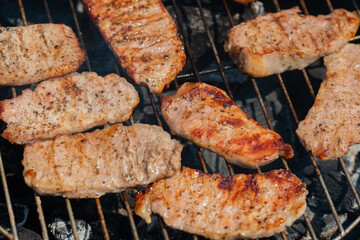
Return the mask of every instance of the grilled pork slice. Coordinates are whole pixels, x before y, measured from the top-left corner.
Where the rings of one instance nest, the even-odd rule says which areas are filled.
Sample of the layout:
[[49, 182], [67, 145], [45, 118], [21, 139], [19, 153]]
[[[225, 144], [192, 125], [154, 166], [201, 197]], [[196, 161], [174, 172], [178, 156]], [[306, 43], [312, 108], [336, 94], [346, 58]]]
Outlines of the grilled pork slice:
[[309, 150], [317, 157], [323, 160], [340, 157], [349, 152], [349, 146], [360, 143], [360, 67], [360, 45], [352, 44], [346, 44], [340, 51], [324, 58], [324, 62], [327, 70], [326, 78], [321, 85], [313, 106], [309, 111], [305, 119], [301, 121], [296, 132], [304, 146]]
[[87, 6], [88, 12], [100, 29], [102, 34], [117, 56], [123, 69], [125, 69], [128, 75], [133, 79], [135, 83], [147, 86], [152, 93], [161, 93], [165, 86], [169, 85], [184, 66], [186, 59], [182, 43], [177, 34], [176, 26], [171, 17], [163, 5], [161, 0], [129, 0], [125, 1], [107, 0], [83, 0], [83, 3]]
[[54, 79], [40, 83], [33, 92], [29, 89], [24, 90], [21, 95], [11, 99], [0, 101], [0, 118], [8, 124], [1, 136], [13, 143], [24, 144], [36, 139], [41, 139], [52, 138], [59, 134], [69, 134], [84, 131], [93, 127], [103, 125], [107, 123], [121, 122], [127, 120], [131, 115], [133, 110], [139, 102], [138, 94], [134, 87], [124, 79], [115, 74], [110, 74], [104, 77], [99, 76], [93, 72], [84, 72], [83, 74], [75, 73], [59, 78]]
[[254, 168], [268, 164], [280, 156], [287, 158], [292, 158], [294, 154], [291, 146], [285, 143], [280, 135], [269, 129], [265, 128], [245, 114], [229, 97], [223, 90], [204, 83], [186, 83], [181, 86], [173, 97], [161, 97], [161, 108], [163, 117], [173, 133], [190, 140], [201, 147], [212, 151], [220, 155], [230, 162], [243, 167]]
[[139, 192], [136, 197], [135, 213], [150, 223], [151, 219], [151, 212], [156, 213], [163, 217], [165, 223], [171, 227], [213, 239], [255, 238], [267, 237], [284, 230], [286, 226], [289, 226], [303, 214], [306, 208], [306, 199], [307, 191], [304, 184], [293, 174], [288, 170], [275, 170], [260, 174], [241, 174], [225, 177], [219, 174], [206, 174], [194, 169], [183, 167], [183, 170], [171, 178], [156, 182], [147, 188], [144, 193]]
[[262, 77], [291, 70], [304, 68], [322, 56], [330, 54], [336, 51], [342, 47], [355, 35], [359, 25], [359, 16], [354, 12], [349, 12], [343, 9], [336, 9], [330, 15], [309, 16], [299, 15], [300, 9], [297, 7], [291, 9], [258, 17], [254, 20], [240, 24], [231, 29], [224, 46], [225, 50], [235, 62], [240, 71], [255, 77]]
[[0, 27], [0, 85], [13, 86], [24, 85], [37, 82], [45, 79], [63, 76], [63, 75], [74, 72], [79, 68], [85, 59], [85, 55], [74, 33], [70, 27], [62, 24], [40, 24], [20, 27]]
[[119, 192], [132, 187], [148, 184], [166, 177], [170, 177], [180, 170], [181, 153], [182, 147], [178, 141], [172, 140], [169, 134], [157, 126], [138, 124], [126, 127], [121, 124], [116, 124], [94, 132], [82, 133], [71, 135], [61, 135], [53, 139], [35, 141], [25, 146], [23, 162], [25, 182], [39, 194], [61, 196], [69, 198], [94, 198], [112, 192]]

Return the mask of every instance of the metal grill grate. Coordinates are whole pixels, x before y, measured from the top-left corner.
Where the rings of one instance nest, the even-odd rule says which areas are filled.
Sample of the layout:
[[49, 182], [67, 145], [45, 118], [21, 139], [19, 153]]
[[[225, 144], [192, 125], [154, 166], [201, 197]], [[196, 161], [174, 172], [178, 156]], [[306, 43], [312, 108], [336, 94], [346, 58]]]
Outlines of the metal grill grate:
[[[173, 10], [173, 17], [177, 23], [179, 32], [184, 44], [188, 61], [190, 73], [184, 73], [179, 75], [174, 83], [175, 88], [179, 88], [179, 82], [185, 79], [200, 81], [202, 76], [214, 74], [220, 74], [224, 88], [229, 95], [235, 100], [227, 75], [227, 71], [235, 70], [235, 66], [231, 64], [224, 65], [215, 40], [212, 33], [212, 29], [209, 25], [204, 11], [203, 2], [199, 0], [195, 1], [201, 21], [205, 30], [206, 40], [213, 58], [215, 59], [216, 67], [199, 71], [189, 39], [187, 35], [188, 31], [182, 10], [179, 6], [181, 1], [172, 0], [164, 1], [165, 5]], [[334, 239], [342, 239], [360, 223], [360, 215], [344, 229], [324, 179], [314, 156], [308, 155], [323, 190], [331, 212], [336, 222], [338, 235]], [[7, 232], [4, 228], [0, 226], [0, 233], [8, 239], [18, 239], [15, 217], [10, 198], [10, 194], [2, 159], [0, 155], [0, 172], [11, 228], [11, 233]], [[80, 26], [77, 13], [76, 8], [80, 3], [69, 0], [68, 4], [75, 24], [76, 32], [82, 46], [86, 51], [86, 70], [91, 71], [92, 69], [83, 35]], [[269, 113], [259, 87], [267, 80], [250, 78], [250, 80], [267, 124], [270, 129], [274, 129]], [[281, 91], [290, 110], [292, 119], [297, 125], [299, 122], [299, 118], [285, 83], [283, 77], [284, 74], [278, 74], [277, 77]], [[132, 212], [130, 201], [126, 192], [117, 195], [125, 206], [132, 233], [133, 239], [139, 239], [139, 235]], [[42, 206], [42, 199], [36, 194], [34, 194], [35, 202], [43, 239], [49, 239], [48, 231]], [[360, 198], [352, 181], [348, 170], [343, 159], [339, 158], [338, 160], [342, 170], [339, 174], [344, 174], [357, 205], [360, 207]], [[100, 199], [95, 199], [96, 208], [98, 212], [100, 224], [103, 232], [103, 239], [110, 239], [108, 227], [110, 223], [106, 223]], [[154, 116], [157, 124], [163, 127], [161, 118], [158, 107], [158, 96], [150, 93], [146, 90], [146, 94], [149, 98]], [[74, 213], [71, 203], [69, 199], [65, 199], [65, 204], [74, 234], [75, 239], [79, 239], [76, 226]], [[229, 6], [231, 0], [222, 0], [223, 11], [226, 13], [230, 27], [235, 26], [234, 16]], [[309, 93], [313, 101], [315, 97], [315, 92], [313, 88], [306, 69], [298, 72], [308, 88]], [[308, 215], [304, 214], [304, 219], [309, 234], [312, 239], [318, 239]], [[202, 150], [195, 146], [197, 156], [204, 171], [208, 172], [207, 162], [203, 155]], [[27, 26], [26, 11], [23, 5], [22, 0], [18, 0], [18, 8], [22, 18], [22, 24]], [[47, 16], [48, 22], [53, 22], [53, 18], [47, 0], [43, 0], [42, 7]], [[159, 219], [160, 226], [163, 238], [167, 240], [171, 238], [165, 225], [161, 219]], [[294, 5], [300, 5], [305, 14], [312, 14], [304, 0], [294, 1]], [[271, 8], [280, 12], [281, 6], [289, 4], [277, 0], [273, 0]], [[250, 8], [253, 18], [257, 17], [256, 4], [251, 4], [243, 8]], [[322, 6], [326, 6], [331, 11], [334, 9], [331, 0], [323, 0]], [[234, 175], [236, 167], [229, 164], [226, 164], [229, 174]], [[353, 9], [360, 13], [359, 7], [355, 0], [351, 0]], [[121, 75], [121, 71], [118, 64], [115, 64], [113, 70], [117, 73]], [[282, 158], [283, 167], [289, 169], [288, 163]], [[17, 89], [11, 87], [12, 96], [16, 96]], [[280, 234], [283, 239], [288, 239], [284, 232]], [[128, 123], [133, 125], [134, 121], [132, 117]], [[356, 36], [352, 41], [358, 40], [360, 36]], [[199, 239], [194, 234], [193, 239]], [[261, 173], [261, 168], [256, 170]], [[211, 7], [208, 3], [206, 7]], [[92, 24], [89, 20], [88, 24]]]

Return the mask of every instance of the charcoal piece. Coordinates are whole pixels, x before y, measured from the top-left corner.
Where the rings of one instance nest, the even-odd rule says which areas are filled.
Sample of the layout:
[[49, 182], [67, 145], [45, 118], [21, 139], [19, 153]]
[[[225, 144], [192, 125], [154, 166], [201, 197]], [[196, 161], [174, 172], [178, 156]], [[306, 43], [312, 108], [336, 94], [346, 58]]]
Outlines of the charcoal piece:
[[[53, 222], [49, 225], [50, 231], [54, 236], [56, 240], [73, 240], [75, 239], [71, 225], [69, 221], [65, 221], [59, 218], [55, 218]], [[87, 240], [91, 238], [92, 233], [91, 226], [84, 221], [82, 220], [76, 220], [76, 223], [78, 235], [80, 240]]]
[[18, 227], [17, 230], [19, 239], [24, 240], [40, 240], [43, 238], [40, 235], [26, 228], [22, 227]]
[[[341, 167], [338, 160], [330, 160], [326, 161], [317, 161], [323, 178], [335, 207], [336, 211], [339, 213], [353, 213], [359, 211], [358, 206], [354, 202], [355, 200], [350, 189], [346, 179], [344, 175], [338, 172], [342, 172]], [[308, 199], [308, 205], [316, 212], [331, 213], [330, 207], [323, 189], [320, 183], [312, 166], [308, 166], [304, 169], [304, 173], [306, 180], [307, 188], [309, 192]]]

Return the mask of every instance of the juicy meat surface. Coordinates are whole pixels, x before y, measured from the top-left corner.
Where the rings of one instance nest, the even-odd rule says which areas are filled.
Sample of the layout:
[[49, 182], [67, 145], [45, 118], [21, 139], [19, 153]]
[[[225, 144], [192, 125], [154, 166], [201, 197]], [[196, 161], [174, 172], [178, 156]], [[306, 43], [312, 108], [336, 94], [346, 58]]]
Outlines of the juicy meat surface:
[[148, 87], [152, 93], [161, 93], [165, 86], [169, 85], [183, 68], [186, 58], [183, 45], [177, 34], [177, 30], [176, 25], [160, 0], [128, 0], [124, 1], [108, 0], [82, 0], [86, 6], [90, 15], [99, 28], [104, 37], [117, 56], [122, 67], [133, 80], [137, 84], [144, 85]]
[[243, 167], [252, 168], [256, 168], [267, 164], [282, 156], [288, 159], [294, 156], [291, 146], [285, 143], [280, 135], [271, 130], [264, 127], [252, 119], [240, 109], [230, 97], [222, 90], [210, 85], [203, 83], [188, 83], [182, 85], [173, 97], [161, 97], [161, 107], [162, 115], [172, 132], [180, 136], [193, 142], [199, 146], [214, 152], [225, 158], [229, 162]]
[[29, 84], [50, 78], [59, 77], [69, 73], [75, 72], [81, 65], [85, 59], [85, 55], [74, 33], [70, 27], [62, 24], [38, 24], [36, 25], [13, 27], [0, 27], [0, 85], [9, 86], [16, 86]]
[[109, 123], [121, 122], [130, 118], [133, 110], [139, 102], [138, 94], [134, 87], [124, 79], [115, 74], [110, 74], [104, 77], [99, 76], [93, 72], [85, 72], [80, 74], [76, 73], [70, 74], [63, 77], [42, 82], [32, 91], [29, 89], [24, 90], [21, 95], [11, 99], [0, 101], [0, 119], [7, 123], [7, 127], [4, 131], [1, 136], [13, 143], [24, 144], [36, 139], [41, 139], [52, 138], [59, 134], [69, 134], [84, 131], [93, 127], [102, 125]]
[[183, 170], [171, 178], [156, 182], [147, 188], [144, 193], [138, 192], [135, 204], [135, 213], [150, 223], [151, 219], [151, 212], [156, 213], [163, 217], [165, 223], [171, 227], [213, 239], [258, 238], [267, 237], [285, 230], [285, 226], [289, 226], [303, 214], [306, 208], [306, 199], [307, 191], [304, 184], [293, 174], [288, 170], [275, 170], [260, 174], [238, 174], [233, 176], [225, 177], [219, 174], [206, 174], [194, 169], [183, 167]]
[[349, 152], [349, 146], [360, 143], [360, 45], [354, 44], [346, 44], [340, 51], [324, 58], [324, 62], [326, 69], [326, 77], [321, 84], [313, 106], [309, 111], [305, 119], [301, 121], [296, 132], [304, 146], [309, 150], [317, 157], [323, 160], [340, 157]]
[[94, 198], [112, 192], [118, 192], [140, 185], [145, 185], [160, 179], [173, 176], [180, 168], [182, 145], [177, 141], [171, 139], [170, 135], [159, 127], [143, 124], [137, 124], [127, 127], [119, 123], [94, 132], [82, 133], [71, 135], [61, 135], [53, 139], [35, 141], [25, 146], [23, 162], [25, 182], [39, 194], [61, 196], [69, 198]]
[[297, 7], [290, 9], [281, 11], [277, 13], [266, 14], [250, 21], [245, 22], [233, 27], [229, 33], [224, 45], [225, 50], [230, 56], [236, 64], [240, 71], [255, 77], [263, 77], [277, 73], [297, 69], [302, 69], [321, 57], [333, 53], [345, 45], [356, 33], [359, 26], [359, 16], [354, 12], [349, 12], [343, 9], [336, 9], [330, 15], [309, 16], [299, 15], [300, 9]]

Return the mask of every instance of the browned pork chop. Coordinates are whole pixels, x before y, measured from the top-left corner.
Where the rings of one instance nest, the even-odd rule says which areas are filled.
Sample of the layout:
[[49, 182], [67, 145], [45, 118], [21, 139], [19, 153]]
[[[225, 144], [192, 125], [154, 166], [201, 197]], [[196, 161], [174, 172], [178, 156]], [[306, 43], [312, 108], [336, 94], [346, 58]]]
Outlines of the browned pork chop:
[[24, 144], [36, 139], [41, 139], [52, 138], [59, 134], [69, 134], [84, 131], [93, 127], [102, 125], [109, 123], [121, 122], [127, 120], [131, 115], [133, 110], [139, 102], [138, 94], [134, 87], [124, 79], [115, 74], [110, 74], [104, 77], [99, 76], [93, 72], [84, 72], [83, 74], [75, 73], [40, 83], [33, 92], [29, 89], [24, 90], [21, 95], [11, 99], [0, 101], [0, 118], [8, 124], [1, 136], [13, 143]]
[[324, 58], [324, 62], [327, 69], [326, 78], [321, 85], [313, 106], [309, 111], [305, 119], [301, 121], [296, 132], [304, 146], [309, 150], [317, 157], [323, 160], [340, 157], [349, 152], [349, 146], [360, 143], [360, 45], [352, 44], [346, 44], [340, 51]]
[[122, 67], [126, 70], [127, 74], [133, 79], [135, 83], [147, 86], [152, 93], [161, 93], [165, 86], [169, 85], [184, 66], [186, 59], [182, 43], [177, 34], [176, 26], [171, 17], [160, 0], [129, 0], [125, 1], [107, 0], [82, 0], [86, 6], [90, 15], [98, 26], [105, 39], [111, 46], [118, 58]]
[[182, 146], [178, 141], [172, 140], [169, 134], [157, 126], [138, 124], [126, 127], [121, 124], [116, 124], [93, 132], [70, 135], [61, 135], [53, 139], [35, 141], [25, 146], [23, 162], [25, 182], [39, 194], [61, 196], [69, 198], [94, 198], [112, 192], [119, 192], [131, 187], [148, 184], [157, 180], [174, 175], [180, 168]]
[[260, 174], [240, 174], [223, 178], [220, 174], [206, 174], [194, 169], [183, 167], [183, 170], [171, 178], [159, 181], [148, 187], [144, 193], [139, 192], [136, 197], [135, 213], [150, 223], [152, 211], [163, 217], [164, 221], [168, 226], [188, 232], [204, 236], [213, 239], [258, 238], [267, 237], [285, 230], [285, 227], [289, 226], [303, 214], [306, 208], [306, 199], [307, 191], [304, 184], [293, 174], [287, 170], [275, 170]]
[[359, 18], [356, 12], [349, 12], [343, 9], [336, 9], [330, 15], [309, 16], [299, 15], [300, 9], [297, 7], [291, 9], [258, 17], [254, 20], [248, 21], [238, 25], [231, 29], [224, 46], [225, 50], [234, 61], [241, 72], [257, 77], [262, 77], [291, 70], [304, 68], [322, 56], [330, 54], [336, 51], [342, 47], [355, 35], [359, 25]]
[[45, 79], [63, 76], [63, 75], [74, 72], [79, 68], [85, 59], [85, 55], [74, 33], [70, 27], [62, 24], [39, 24], [35, 25], [16, 27], [0, 27], [0, 85], [13, 86], [24, 85], [37, 82]]
[[203, 83], [188, 83], [182, 85], [173, 97], [161, 97], [161, 104], [162, 115], [173, 133], [190, 140], [201, 147], [212, 151], [222, 156], [231, 163], [244, 167], [255, 168], [265, 165], [275, 160], [280, 156], [287, 158], [292, 158], [294, 154], [291, 146], [285, 143], [280, 135], [271, 130], [264, 127], [252, 119], [241, 110], [229, 97], [224, 91], [213, 86]]

